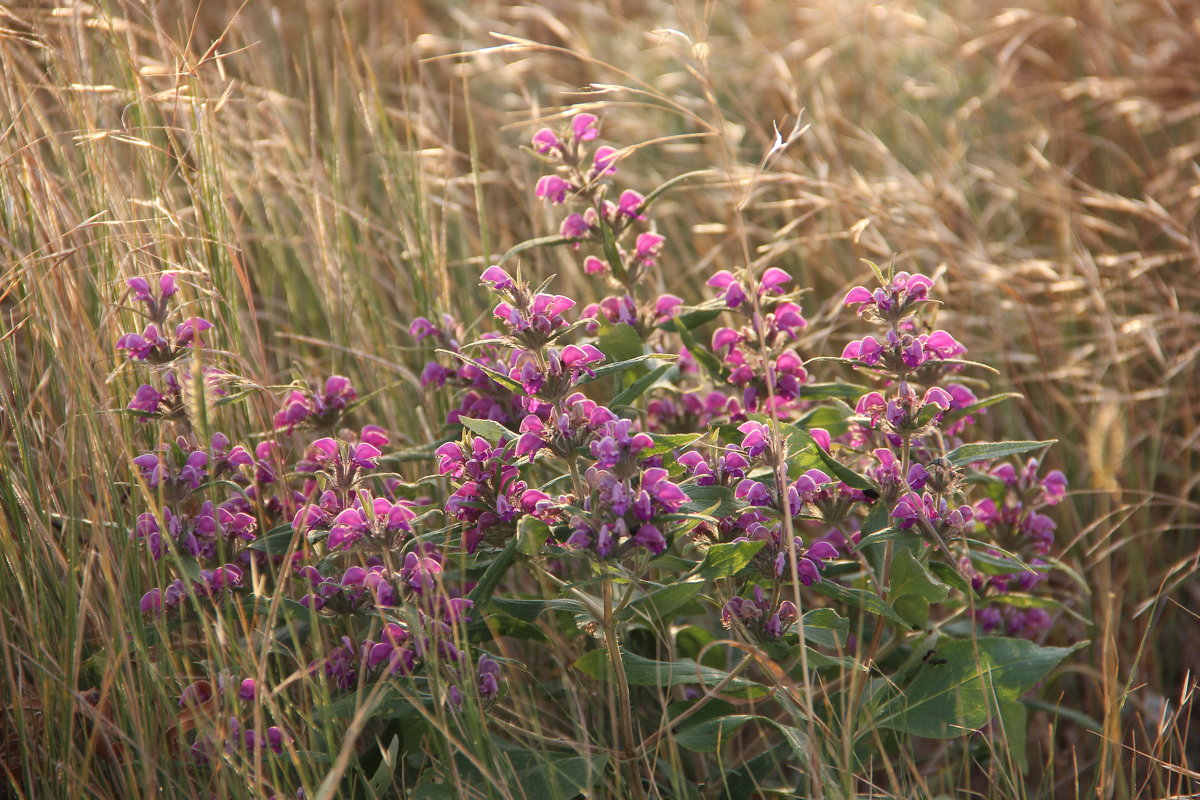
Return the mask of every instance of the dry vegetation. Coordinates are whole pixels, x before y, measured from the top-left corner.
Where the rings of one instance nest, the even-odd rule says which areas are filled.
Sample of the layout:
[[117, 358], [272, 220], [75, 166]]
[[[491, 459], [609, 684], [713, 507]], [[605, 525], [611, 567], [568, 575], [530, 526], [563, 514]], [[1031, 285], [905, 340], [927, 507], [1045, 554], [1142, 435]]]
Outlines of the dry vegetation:
[[[90, 656], [136, 613], [123, 588], [144, 566], [125, 536], [132, 513], [118, 484], [147, 434], [118, 410], [136, 383], [113, 354], [124, 278], [173, 268], [235, 347], [241, 374], [262, 387], [341, 370], [372, 390], [371, 409], [406, 441], [425, 441], [437, 412], [416, 386], [405, 326], [416, 313], [485, 307], [475, 282], [482, 264], [553, 223], [531, 195], [535, 165], [519, 148], [539, 123], [579, 104], [604, 113], [606, 139], [645, 143], [627, 158], [644, 191], [680, 172], [715, 166], [659, 209], [671, 247], [661, 287], [694, 299], [707, 269], [745, 261], [741, 241], [834, 301], [867, 274], [863, 258], [942, 274], [947, 310], [973, 357], [1002, 368], [994, 386], [1025, 395], [986, 418], [987, 429], [1013, 438], [1060, 439], [1049, 458], [1073, 480], [1059, 538], [1092, 595], [1070, 598], [1095, 624], [1061, 620], [1056, 642], [1093, 641], [1077, 658], [1060, 705], [1079, 714], [1034, 718], [1029, 796], [1163, 797], [1196, 789], [1200, 738], [1189, 730], [1200, 658], [1197, 526], [1200, 521], [1200, 238], [1200, 8], [1191, 2], [929, 3], [605, 0], [519, 4], [364, 0], [99, 2], [0, 6], [0, 432], [0, 591], [6, 610], [0, 617], [0, 771], [46, 787], [44, 796], [142, 795], [148, 775], [119, 757], [123, 747], [157, 754], [155, 708], [165, 695], [129, 659], [111, 658], [98, 686], [78, 680]], [[567, 253], [545, 253], [525, 265], [578, 297], [593, 292]], [[806, 312], [840, 349], [852, 324], [832, 301]], [[244, 406], [246, 430], [262, 429], [278, 398], [263, 391]], [[776, 125], [791, 145], [772, 152]]]

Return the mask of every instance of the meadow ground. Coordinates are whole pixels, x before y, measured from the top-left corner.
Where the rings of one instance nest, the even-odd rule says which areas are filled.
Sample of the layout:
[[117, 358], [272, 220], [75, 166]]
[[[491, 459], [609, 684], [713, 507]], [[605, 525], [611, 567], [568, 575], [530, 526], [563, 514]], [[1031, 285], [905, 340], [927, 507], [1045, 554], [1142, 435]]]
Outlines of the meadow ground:
[[[1062, 713], [1032, 713], [1027, 774], [967, 758], [947, 765], [963, 789], [999, 797], [1166, 797], [1197, 790], [1200, 737], [1190, 731], [1200, 658], [1200, 512], [1200, 237], [1200, 5], [1164, 0], [993, 3], [543, 1], [527, 4], [407, 0], [147, 2], [0, 5], [0, 504], [0, 762], [12, 797], [138, 796], [157, 781], [167, 796], [207, 796], [176, 762], [164, 737], [180, 686], [170, 665], [121, 648], [150, 574], [128, 532], [136, 515], [129, 461], [155, 441], [123, 408], [139, 380], [112, 348], [129, 321], [119, 306], [127, 278], [174, 269], [195, 309], [220, 329], [221, 358], [251, 386], [273, 387], [341, 372], [368, 394], [363, 417], [384, 422], [401, 448], [436, 440], [441, 407], [417, 383], [422, 361], [406, 331], [412, 317], [452, 311], [470, 322], [490, 307], [477, 276], [499, 253], [557, 224], [532, 194], [538, 166], [523, 147], [538, 127], [570, 107], [602, 114], [605, 140], [640, 144], [624, 162], [642, 192], [680, 173], [708, 169], [659, 207], [660, 228], [671, 244], [656, 287], [698, 301], [711, 269], [744, 261], [743, 243], [814, 290], [804, 304], [814, 342], [839, 349], [857, 328], [839, 299], [871, 275], [862, 258], [938, 276], [943, 316], [977, 360], [999, 368], [992, 388], [1024, 395], [982, 418], [983, 439], [1059, 439], [1046, 461], [1070, 476], [1071, 492], [1059, 512], [1059, 547], [1090, 590], [1060, 589], [1084, 620], [1063, 615], [1049, 641], [1067, 646], [1090, 639], [1055, 684]], [[597, 298], [568, 249], [531, 254], [524, 267], [574, 297]], [[230, 419], [241, 434], [267, 429], [283, 393], [251, 390]], [[237, 776], [217, 776], [218, 796], [239, 794]]]

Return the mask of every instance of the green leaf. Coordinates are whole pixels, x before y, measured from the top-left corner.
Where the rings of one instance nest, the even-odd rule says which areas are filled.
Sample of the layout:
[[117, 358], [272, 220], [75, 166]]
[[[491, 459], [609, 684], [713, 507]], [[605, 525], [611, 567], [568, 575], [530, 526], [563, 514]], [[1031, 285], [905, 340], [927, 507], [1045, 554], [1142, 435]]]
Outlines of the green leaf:
[[635, 329], [630, 325], [621, 323], [602, 322], [599, 331], [597, 346], [605, 355], [607, 361], [617, 362], [633, 359], [643, 354], [644, 346], [641, 338]]
[[295, 537], [295, 530], [289, 522], [275, 527], [262, 536], [251, 542], [246, 548], [272, 555], [285, 554]]
[[626, 371], [651, 360], [661, 360], [674, 361], [679, 357], [671, 354], [651, 353], [622, 361], [604, 364], [596, 368], [592, 376], [584, 375], [579, 379], [580, 384], [590, 383], [595, 380]]
[[911, 530], [888, 527], [883, 529], [862, 537], [855, 547], [856, 550], [862, 550], [868, 546], [883, 542], [890, 540], [903, 539], [908, 537], [917, 538]]
[[1006, 605], [1018, 608], [1040, 608], [1057, 610], [1067, 614], [1084, 625], [1091, 625], [1092, 621], [1073, 609], [1058, 600], [1048, 597], [1015, 592], [1011, 592], [986, 599], [989, 604], [996, 605]]
[[1043, 647], [1026, 640], [991, 637], [981, 637], [975, 640], [943, 641], [934, 652], [934, 657], [925, 660], [911, 683], [872, 714], [872, 724], [930, 738], [953, 738], [980, 728], [995, 716], [1004, 704], [1016, 701], [1072, 652], [1070, 648]]
[[990, 460], [1007, 456], [1020, 454], [1052, 445], [1058, 441], [1056, 439], [1040, 441], [1019, 441], [988, 443], [984, 442], [963, 445], [947, 453], [945, 459], [955, 466], [961, 466], [979, 461]]
[[520, 517], [517, 527], [518, 551], [523, 555], [531, 557], [540, 554], [543, 545], [551, 534], [551, 529], [546, 523], [530, 515]]
[[497, 263], [499, 265], [503, 264], [511, 258], [523, 252], [537, 247], [552, 246], [571, 243], [574, 240], [561, 236], [555, 236], [551, 235], [528, 240], [520, 243], [509, 249], [500, 259]]
[[604, 754], [581, 756], [574, 753], [509, 749], [504, 753], [512, 767], [512, 782], [517, 784], [513, 796], [528, 798], [574, 798], [584, 793], [604, 777], [608, 756]]
[[[503, 777], [512, 797], [558, 799], [573, 798], [585, 793], [604, 776], [608, 758], [607, 754], [581, 756], [571, 752], [537, 751], [514, 748], [503, 748], [502, 757], [508, 762]], [[464, 784], [472, 788], [470, 796], [492, 796], [483, 790], [484, 778], [466, 759], [460, 757], [456, 759], [457, 773], [454, 778], [437, 784], [433, 770], [428, 770], [414, 788], [413, 800], [456, 800], [463, 796]]]
[[644, 213], [650, 206], [654, 202], [661, 196], [676, 185], [688, 179], [695, 177], [714, 175], [713, 169], [701, 169], [682, 173], [669, 179], [646, 195], [641, 206], [641, 211]]
[[821, 647], [832, 648], [845, 645], [849, 629], [849, 620], [830, 608], [818, 608], [803, 614], [804, 634], [806, 640]]
[[710, 321], [720, 315], [727, 308], [721, 301], [714, 301], [713, 305], [705, 305], [694, 307], [685, 307], [674, 317], [663, 322], [658, 325], [659, 329], [670, 332], [680, 332], [680, 329], [691, 330]]
[[[972, 563], [983, 573], [997, 575], [1009, 574], [1023, 571], [1033, 573], [1039, 572], [1031, 566], [1027, 564], [1016, 555], [996, 545], [973, 539], [964, 540], [973, 547], [968, 552], [968, 556]], [[998, 551], [995, 553], [988, 552], [988, 549]]]
[[545, 599], [523, 599], [492, 597], [488, 607], [504, 614], [525, 622], [535, 622], [539, 616], [548, 611], [564, 611], [574, 614], [587, 613], [587, 608], [580, 601], [567, 598]]
[[703, 434], [682, 433], [672, 434], [655, 434], [650, 434], [655, 445], [639, 453], [639, 458], [646, 458], [667, 453], [690, 445], [703, 438]]
[[1007, 702], [1000, 707], [1000, 719], [1009, 753], [1022, 775], [1028, 773], [1027, 741], [1027, 733], [1028, 723], [1026, 706], [1020, 702]]
[[[681, 659], [671, 662], [654, 661], [629, 652], [622, 652], [622, 659], [628, 683], [632, 685], [661, 687], [700, 684], [711, 687], [723, 681], [729, 674], [725, 671], [701, 665], [690, 659]], [[589, 652], [574, 662], [574, 667], [598, 680], [611, 680], [611, 666], [607, 651], [602, 648]], [[732, 694], [740, 693], [755, 697], [765, 695], [768, 690], [762, 685], [743, 677], [735, 677], [725, 685], [725, 692]]]
[[622, 613], [621, 618], [625, 619], [635, 615], [642, 615], [657, 620], [664, 620], [691, 602], [703, 587], [704, 581], [681, 581], [661, 587], [632, 602]]
[[751, 715], [730, 715], [709, 720], [685, 727], [676, 734], [674, 738], [676, 743], [685, 748], [694, 752], [705, 753], [715, 752], [734, 735], [742, 726], [758, 717]]
[[651, 386], [665, 375], [672, 368], [672, 364], [666, 364], [656, 368], [638, 379], [628, 387], [615, 396], [609, 404], [610, 409], [630, 405], [644, 394]]
[[393, 785], [400, 743], [400, 738], [397, 734], [393, 736], [389, 745], [386, 749], [381, 748], [382, 754], [381, 762], [368, 783], [374, 795], [378, 796], [391, 793], [387, 792]]
[[822, 580], [812, 585], [813, 590], [826, 596], [854, 606], [875, 615], [882, 616], [907, 628], [910, 624], [901, 616], [886, 602], [875, 593], [867, 590], [844, 587], [830, 580]]
[[[871, 390], [867, 388], [853, 384], [835, 382], [823, 383], [802, 384], [800, 397], [805, 400], [852, 399], [856, 400]], [[828, 424], [837, 424], [843, 422], [848, 415], [842, 415], [841, 410], [834, 407], [822, 407], [809, 412], [802, 420], [807, 428], [818, 427], [824, 428]], [[810, 421], [810, 417], [819, 416], [825, 418], [834, 413], [840, 417], [831, 423], [827, 423], [823, 421]]]
[[513, 537], [489, 565], [468, 597], [476, 606], [484, 604], [491, 598], [496, 587], [514, 559], [519, 543], [518, 537]]
[[683, 343], [699, 365], [703, 367], [713, 382], [719, 384], [723, 384], [727, 376], [726, 369], [721, 360], [716, 357], [707, 346], [698, 342], [687, 327], [677, 326], [677, 331]]
[[969, 583], [952, 565], [937, 561], [932, 561], [928, 566], [929, 570], [939, 579], [954, 589], [966, 596], [975, 596], [975, 592]]
[[764, 540], [714, 544], [709, 547], [703, 560], [696, 570], [696, 574], [705, 579], [731, 577], [745, 568], [766, 543]]
[[478, 369], [497, 383], [520, 395], [525, 395], [522, 385], [505, 374], [499, 372], [459, 352], [438, 349], [437, 353], [455, 358]]
[[519, 437], [500, 423], [492, 420], [477, 419], [466, 417], [460, 417], [459, 422], [464, 428], [494, 444], [503, 439], [510, 441], [516, 441]]
[[612, 227], [602, 216], [599, 223], [602, 245], [606, 261], [607, 261], [614, 277], [619, 281], [625, 281], [626, 272]]
[[684, 513], [710, 513], [714, 516], [720, 517], [729, 516], [746, 507], [745, 502], [735, 499], [733, 488], [715, 485], [704, 486], [691, 484], [680, 487], [690, 499], [679, 510]]
[[817, 454], [837, 479], [854, 488], [864, 491], [879, 491], [877, 487], [870, 481], [847, 467], [823, 450], [806, 430], [793, 425], [788, 428], [797, 432], [800, 438], [815, 450]]
[[901, 549], [894, 556], [889, 596], [891, 600], [908, 595], [916, 595], [932, 603], [939, 602], [949, 594], [949, 587], [933, 576], [925, 566], [916, 558], [910, 549]]

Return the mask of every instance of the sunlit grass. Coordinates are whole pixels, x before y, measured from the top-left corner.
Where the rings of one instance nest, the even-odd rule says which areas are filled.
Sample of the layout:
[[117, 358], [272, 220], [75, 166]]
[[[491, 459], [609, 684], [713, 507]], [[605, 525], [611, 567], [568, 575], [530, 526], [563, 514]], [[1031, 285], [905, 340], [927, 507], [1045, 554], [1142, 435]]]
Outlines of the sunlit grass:
[[[699, 275], [757, 258], [784, 265], [828, 303], [805, 309], [818, 342], [840, 349], [852, 329], [836, 302], [868, 273], [862, 258], [942, 273], [951, 320], [974, 357], [1003, 369], [994, 389], [1020, 391], [1026, 400], [992, 409], [982, 424], [997, 437], [1061, 440], [1050, 457], [1076, 487], [1059, 521], [1066, 562], [1084, 576], [1092, 595], [1073, 599], [1095, 624], [1059, 623], [1060, 644], [1092, 639], [1061, 686], [1061, 706], [1083, 715], [1034, 714], [1027, 777], [1006, 762], [949, 753], [943, 774], [920, 774], [925, 753], [878, 776], [933, 793], [972, 789], [989, 796], [1165, 796], [1193, 789], [1200, 763], [1188, 726], [1196, 677], [1196, 608], [1200, 279], [1195, 158], [1200, 137], [1194, 7], [1185, 3], [971, 5], [545, 3], [247, 4], [208, 2], [172, 13], [132, 1], [0, 10], [0, 242], [2, 498], [0, 762], [16, 796], [242, 796], [248, 789], [233, 771], [219, 772], [218, 787], [193, 784], [169, 736], [192, 665], [146, 639], [136, 601], [157, 579], [128, 533], [141, 503], [129, 460], [152, 444], [151, 433], [120, 411], [138, 380], [112, 350], [129, 317], [120, 304], [125, 278], [173, 268], [192, 307], [219, 325], [227, 351], [209, 354], [248, 380], [246, 400], [222, 413], [222, 429], [252, 438], [267, 430], [280, 393], [253, 390], [343, 372], [371, 393], [363, 413], [388, 425], [400, 447], [431, 441], [446, 409], [416, 384], [423, 358], [404, 331], [416, 314], [484, 315], [478, 271], [509, 247], [556, 224], [531, 197], [536, 165], [520, 147], [541, 120], [582, 102], [606, 109], [606, 139], [647, 143], [626, 156], [644, 191], [678, 173], [711, 167], [662, 206], [670, 250], [660, 288], [697, 300]], [[497, 717], [531, 735], [586, 742], [568, 698], [544, 699], [537, 676], [570, 673], [568, 661], [534, 666]], [[594, 300], [594, 291], [566, 250], [526, 258], [527, 273], [558, 276], [557, 290]], [[215, 664], [238, 675], [260, 671], [254, 651], [213, 649]], [[306, 763], [306, 784], [319, 787], [329, 764]], [[770, 152], [796, 125], [810, 126], [786, 150]], [[310, 707], [280, 710], [318, 726]]]

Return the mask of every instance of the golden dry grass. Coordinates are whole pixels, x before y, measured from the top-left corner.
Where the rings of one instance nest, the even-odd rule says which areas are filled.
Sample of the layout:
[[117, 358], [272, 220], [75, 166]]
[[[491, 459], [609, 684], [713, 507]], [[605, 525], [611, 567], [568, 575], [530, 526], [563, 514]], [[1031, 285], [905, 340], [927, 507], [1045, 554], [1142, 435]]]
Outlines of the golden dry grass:
[[[5, 694], [71, 706], [71, 692], [47, 699], [23, 682], [31, 662], [75, 676], [87, 641], [121, 603], [120, 582], [140, 568], [119, 539], [131, 513], [106, 476], [119, 476], [147, 434], [116, 413], [135, 384], [111, 348], [126, 319], [114, 305], [127, 277], [172, 267], [187, 278], [190, 296], [236, 345], [225, 356], [250, 383], [268, 386], [339, 370], [382, 392], [371, 407], [409, 442], [426, 441], [435, 411], [420, 399], [403, 329], [418, 312], [483, 309], [474, 286], [481, 264], [554, 223], [531, 197], [536, 165], [519, 148], [539, 122], [580, 104], [604, 112], [606, 139], [641, 145], [624, 160], [624, 173], [643, 191], [682, 171], [714, 167], [660, 207], [671, 249], [662, 287], [694, 300], [707, 271], [744, 260], [741, 243], [815, 288], [807, 311], [833, 349], [850, 337], [837, 300], [866, 274], [863, 257], [942, 275], [947, 319], [979, 360], [1001, 368], [995, 387], [1026, 395], [986, 419], [995, 436], [1061, 440], [1050, 456], [1075, 487], [1059, 537], [1093, 592], [1081, 602], [1095, 626], [1063, 623], [1061, 638], [1093, 640], [1062, 703], [1097, 720], [1099, 732], [1069, 719], [1040, 721], [1030, 794], [1072, 796], [1097, 784], [1106, 796], [1168, 796], [1196, 778], [1200, 755], [1187, 732], [1200, 659], [1197, 506], [1200, 501], [1200, 246], [1196, 224], [1200, 192], [1200, 7], [1191, 2], [769, 2], [384, 2], [114, 2], [0, 6], [0, 296], [5, 367], [3, 375], [5, 594], [31, 601], [0, 616]], [[594, 293], [567, 253], [533, 256], [525, 269], [560, 276], [563, 291]], [[47, 745], [60, 758], [92, 764], [104, 740], [64, 734]], [[134, 789], [143, 776], [89, 766], [80, 778]], [[261, 429], [275, 401], [261, 392], [243, 408], [247, 430]], [[765, 163], [778, 129], [784, 133], [809, 127]], [[46, 624], [66, 620], [63, 639], [46, 645]]]

